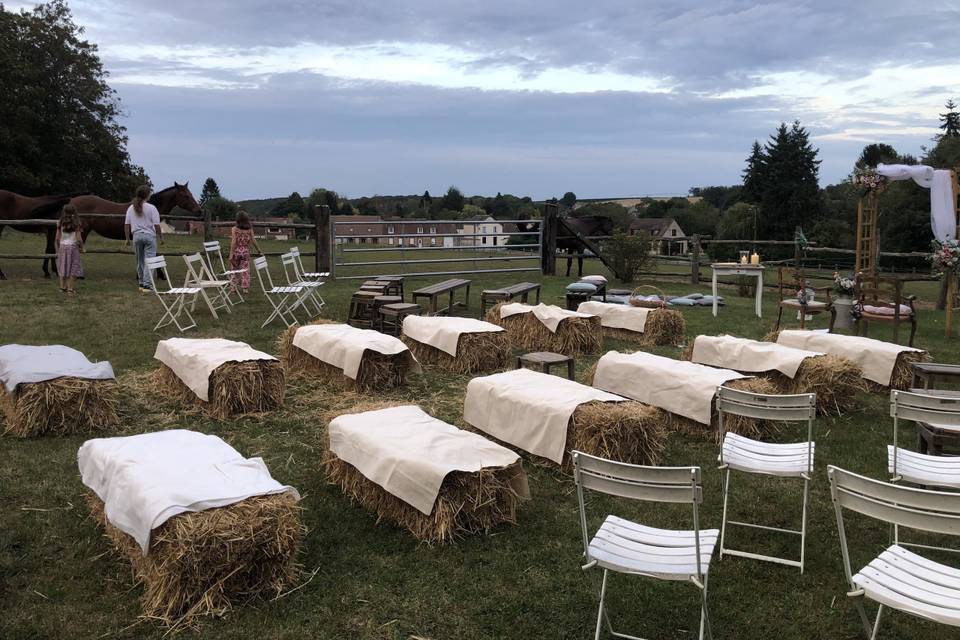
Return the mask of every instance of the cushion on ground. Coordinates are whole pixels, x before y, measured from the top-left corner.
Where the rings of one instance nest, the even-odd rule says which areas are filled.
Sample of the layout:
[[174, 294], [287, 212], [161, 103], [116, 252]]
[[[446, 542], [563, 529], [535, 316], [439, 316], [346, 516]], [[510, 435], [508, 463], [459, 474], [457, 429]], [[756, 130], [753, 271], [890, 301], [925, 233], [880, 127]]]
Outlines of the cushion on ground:
[[[870, 314], [876, 315], [895, 316], [895, 309], [892, 307], [883, 306], [863, 305], [863, 312]], [[900, 316], [912, 315], [912, 309], [907, 305], [900, 304]]]
[[589, 282], [575, 282], [566, 286], [566, 292], [595, 294], [597, 290], [597, 286]]

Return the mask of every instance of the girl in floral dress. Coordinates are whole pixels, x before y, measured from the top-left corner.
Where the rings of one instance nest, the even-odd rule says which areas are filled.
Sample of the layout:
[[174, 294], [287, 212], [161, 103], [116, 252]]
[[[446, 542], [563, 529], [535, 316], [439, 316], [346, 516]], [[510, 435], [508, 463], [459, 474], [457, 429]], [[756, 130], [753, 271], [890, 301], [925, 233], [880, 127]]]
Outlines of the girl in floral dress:
[[258, 253], [262, 253], [256, 242], [248, 214], [241, 209], [237, 215], [235, 226], [231, 230], [230, 252], [229, 257], [232, 269], [243, 269], [243, 274], [234, 274], [231, 278], [233, 285], [241, 288], [243, 293], [247, 293], [250, 285], [250, 259], [251, 245]]

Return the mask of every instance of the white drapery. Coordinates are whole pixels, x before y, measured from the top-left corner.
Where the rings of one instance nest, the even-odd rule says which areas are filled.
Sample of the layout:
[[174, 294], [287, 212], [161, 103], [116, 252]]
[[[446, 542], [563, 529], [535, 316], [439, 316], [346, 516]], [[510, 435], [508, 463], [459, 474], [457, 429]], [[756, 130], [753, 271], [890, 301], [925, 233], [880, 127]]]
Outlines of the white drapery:
[[931, 206], [931, 227], [935, 238], [940, 241], [956, 238], [956, 225], [955, 196], [952, 191], [952, 182], [950, 170], [937, 170], [925, 165], [888, 165], [880, 163], [877, 167], [877, 173], [891, 180], [900, 180], [913, 179], [915, 183], [930, 190]]

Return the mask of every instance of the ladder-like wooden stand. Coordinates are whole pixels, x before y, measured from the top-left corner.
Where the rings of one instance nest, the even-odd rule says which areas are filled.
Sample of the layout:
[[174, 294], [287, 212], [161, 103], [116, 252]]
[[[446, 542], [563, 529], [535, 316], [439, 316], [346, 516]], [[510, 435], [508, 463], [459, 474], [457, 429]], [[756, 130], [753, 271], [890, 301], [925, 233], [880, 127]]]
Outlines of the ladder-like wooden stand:
[[[945, 336], [949, 338], [952, 334], [953, 317], [955, 313], [960, 312], [960, 287], [958, 287], [958, 278], [956, 274], [950, 273], [947, 277], [946, 313], [945, 324]], [[954, 168], [951, 172], [952, 184], [952, 192], [956, 209], [955, 213], [957, 225], [956, 238], [960, 239], [960, 206], [957, 201], [960, 191], [960, 180], [958, 180], [958, 169]]]

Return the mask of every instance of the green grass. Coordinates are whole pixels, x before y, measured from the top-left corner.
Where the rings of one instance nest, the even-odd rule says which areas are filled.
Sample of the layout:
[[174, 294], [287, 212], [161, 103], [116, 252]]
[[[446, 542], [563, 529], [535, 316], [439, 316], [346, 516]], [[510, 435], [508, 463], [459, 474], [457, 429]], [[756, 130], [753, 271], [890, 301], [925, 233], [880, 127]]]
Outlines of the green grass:
[[[518, 525], [442, 547], [426, 546], [351, 504], [336, 488], [326, 484], [319, 466], [322, 437], [329, 416], [360, 399], [301, 380], [291, 381], [286, 409], [261, 418], [212, 421], [155, 396], [141, 375], [152, 369], [155, 341], [175, 334], [152, 332], [161, 308], [154, 297], [137, 295], [132, 256], [85, 255], [86, 277], [75, 300], [62, 295], [54, 283], [41, 278], [38, 261], [5, 261], [2, 265], [10, 280], [0, 283], [0, 343], [67, 343], [95, 359], [109, 359], [125, 384], [122, 435], [181, 426], [221, 436], [247, 456], [262, 455], [277, 479], [301, 489], [309, 533], [300, 559], [312, 581], [283, 599], [251, 603], [221, 620], [206, 620], [186, 637], [251, 638], [591, 638], [599, 575], [580, 571], [581, 541], [572, 479], [555, 471], [527, 463], [533, 499], [520, 510]], [[132, 584], [129, 567], [109, 551], [107, 542], [88, 516], [75, 461], [82, 437], [22, 440], [0, 436], [0, 602], [0, 638], [161, 638], [164, 630], [151, 622], [137, 622], [139, 589]], [[884, 396], [863, 394], [860, 408], [841, 418], [817, 420], [817, 469], [812, 489], [807, 572], [735, 558], [715, 560], [710, 579], [713, 626], [716, 638], [760, 639], [861, 638], [856, 614], [847, 601], [825, 468], [828, 462], [879, 478], [885, 478], [885, 446], [892, 434]], [[619, 576], [612, 580], [609, 606], [619, 629], [651, 638], [695, 638], [697, 593], [693, 586]], [[800, 484], [736, 476], [734, 512], [778, 527], [799, 523]], [[775, 311], [773, 294], [766, 292], [763, 319], [753, 317], [753, 299], [739, 298], [729, 286], [723, 292], [729, 304], [714, 319], [707, 308], [683, 309], [690, 335], [725, 332], [758, 339], [772, 327]], [[270, 352], [281, 325], [259, 329], [268, 307], [256, 294], [218, 322], [198, 309], [199, 328], [189, 336], [237, 338]], [[443, 420], [462, 425], [462, 403], [467, 377], [427, 372], [385, 399], [415, 402]], [[664, 463], [702, 465], [705, 485], [704, 527], [719, 526], [721, 498], [715, 443], [671, 435]], [[690, 526], [686, 511], [594, 498], [590, 504], [594, 523], [609, 511], [659, 526]], [[940, 361], [957, 362], [958, 341], [943, 338], [943, 313], [923, 310], [917, 342]], [[881, 637], [915, 639], [958, 637], [941, 627], [901, 614], [891, 614]], [[473, 313], [478, 307], [478, 290], [530, 278], [542, 279], [546, 302], [559, 302], [567, 278], [527, 274], [496, 274], [474, 278]], [[848, 528], [861, 563], [887, 543], [887, 526], [855, 517]], [[343, 319], [355, 281], [340, 281], [323, 288], [330, 317]], [[792, 554], [794, 541], [742, 533], [735, 543], [766, 552]], [[31, 253], [42, 248], [39, 238], [6, 232], [0, 240], [0, 253]], [[689, 284], [661, 279], [652, 282], [669, 293], [690, 292]], [[198, 238], [169, 238], [167, 251], [199, 247]], [[911, 287], [927, 304], [935, 287], [925, 283]], [[783, 440], [803, 438], [803, 427], [785, 430]], [[607, 340], [607, 349], [632, 350], [630, 345]], [[889, 327], [876, 327], [871, 335], [889, 339]], [[584, 357], [577, 363], [580, 374], [596, 360]], [[407, 281], [407, 292], [431, 279]], [[656, 352], [676, 357], [680, 350], [664, 347]], [[183, 266], [175, 257], [173, 271], [182, 278]], [[264, 249], [277, 250], [285, 245], [264, 242]], [[116, 244], [96, 238], [90, 247]]]

